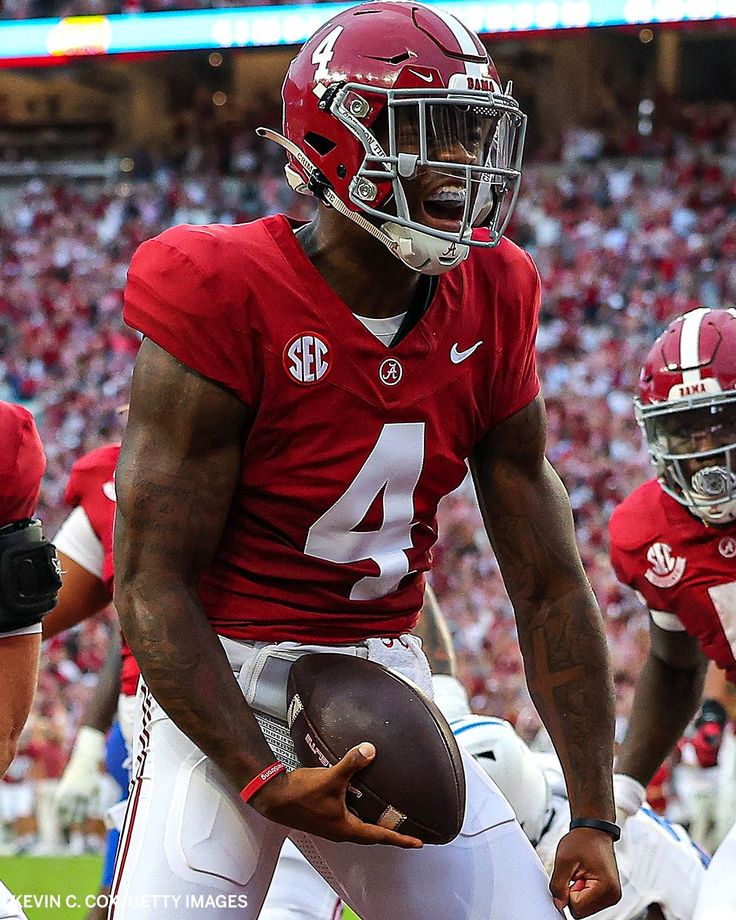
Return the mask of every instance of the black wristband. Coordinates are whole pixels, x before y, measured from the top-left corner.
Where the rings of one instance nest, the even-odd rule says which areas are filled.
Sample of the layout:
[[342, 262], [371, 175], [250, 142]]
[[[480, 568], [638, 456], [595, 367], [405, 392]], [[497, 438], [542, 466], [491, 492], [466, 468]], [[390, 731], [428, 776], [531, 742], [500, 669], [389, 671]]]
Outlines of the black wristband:
[[621, 829], [617, 824], [604, 820], [592, 818], [576, 818], [570, 821], [570, 831], [579, 828], [588, 828], [602, 831], [610, 835], [614, 841], [618, 841], [621, 836]]

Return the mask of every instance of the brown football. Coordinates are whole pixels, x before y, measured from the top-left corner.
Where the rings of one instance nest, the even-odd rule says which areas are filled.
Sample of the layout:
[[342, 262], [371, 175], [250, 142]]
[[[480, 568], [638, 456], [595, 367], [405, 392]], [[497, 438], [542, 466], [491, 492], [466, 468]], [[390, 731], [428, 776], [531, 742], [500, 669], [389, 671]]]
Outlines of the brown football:
[[377, 747], [375, 761], [354, 776], [347, 795], [347, 806], [365, 822], [378, 824], [433, 844], [450, 843], [459, 833], [464, 816], [466, 791], [462, 759], [455, 737], [440, 711], [414, 684], [377, 663], [347, 655], [332, 653], [304, 654], [291, 666], [287, 689], [289, 729], [301, 764], [309, 767], [333, 765], [358, 743], [369, 740]]

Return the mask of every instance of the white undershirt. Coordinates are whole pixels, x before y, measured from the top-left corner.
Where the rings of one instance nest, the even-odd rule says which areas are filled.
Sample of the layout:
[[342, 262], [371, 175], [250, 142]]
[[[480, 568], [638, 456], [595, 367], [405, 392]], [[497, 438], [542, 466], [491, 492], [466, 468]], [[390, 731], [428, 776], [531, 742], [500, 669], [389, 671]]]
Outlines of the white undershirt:
[[370, 332], [381, 342], [388, 347], [399, 329], [406, 315], [406, 312], [394, 316], [383, 318], [378, 318], [366, 317], [355, 314], [355, 318], [361, 322], [369, 332]]

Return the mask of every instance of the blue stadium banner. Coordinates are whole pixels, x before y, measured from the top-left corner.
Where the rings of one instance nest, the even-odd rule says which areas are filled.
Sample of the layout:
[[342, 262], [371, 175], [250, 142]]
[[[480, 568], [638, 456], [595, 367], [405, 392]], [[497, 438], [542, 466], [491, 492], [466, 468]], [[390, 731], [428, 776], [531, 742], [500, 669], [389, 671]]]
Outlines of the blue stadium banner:
[[[301, 43], [326, 20], [354, 4], [317, 3], [315, 4], [81, 17], [0, 22], [0, 59], [21, 64], [24, 58], [47, 58], [86, 55], [291, 45]], [[454, 13], [478, 33], [487, 34], [588, 27], [681, 22], [736, 18], [736, 0], [481, 0], [440, 0], [440, 5]]]

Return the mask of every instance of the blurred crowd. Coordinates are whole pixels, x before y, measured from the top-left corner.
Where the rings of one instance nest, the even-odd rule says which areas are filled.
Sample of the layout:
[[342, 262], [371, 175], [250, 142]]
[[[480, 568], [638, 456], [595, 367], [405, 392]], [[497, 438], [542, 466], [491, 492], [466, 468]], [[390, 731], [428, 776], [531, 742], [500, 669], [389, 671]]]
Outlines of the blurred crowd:
[[[614, 506], [651, 473], [631, 409], [640, 363], [654, 337], [673, 316], [697, 305], [736, 307], [736, 114], [722, 109], [694, 109], [650, 156], [593, 157], [567, 154], [556, 162], [530, 164], [525, 170], [522, 193], [509, 235], [527, 248], [537, 261], [545, 289], [538, 344], [539, 364], [549, 415], [549, 455], [570, 493], [582, 558], [606, 619], [616, 683], [619, 717], [623, 725], [647, 643], [647, 617], [637, 600], [617, 583], [607, 558], [607, 521]], [[109, 186], [84, 181], [57, 186], [36, 180], [5, 194], [0, 212], [0, 398], [25, 403], [36, 415], [49, 459], [40, 513], [52, 534], [66, 515], [62, 499], [68, 472], [78, 456], [121, 435], [124, 418], [115, 410], [126, 402], [138, 337], [122, 324], [121, 305], [127, 265], [138, 243], [175, 223], [237, 222], [284, 210], [298, 217], [309, 217], [310, 201], [292, 195], [282, 178], [280, 153], [242, 139], [227, 174], [190, 162], [175, 166], [151, 161], [144, 178], [133, 177]], [[476, 710], [509, 717], [528, 739], [539, 727], [525, 687], [511, 610], [468, 483], [443, 502], [432, 582], [451, 625], [463, 678]], [[0, 785], [0, 816], [5, 827], [13, 824], [3, 806], [3, 787], [17, 785], [60, 775], [112, 627], [112, 615], [83, 625], [45, 645], [40, 688], [10, 780]]]

